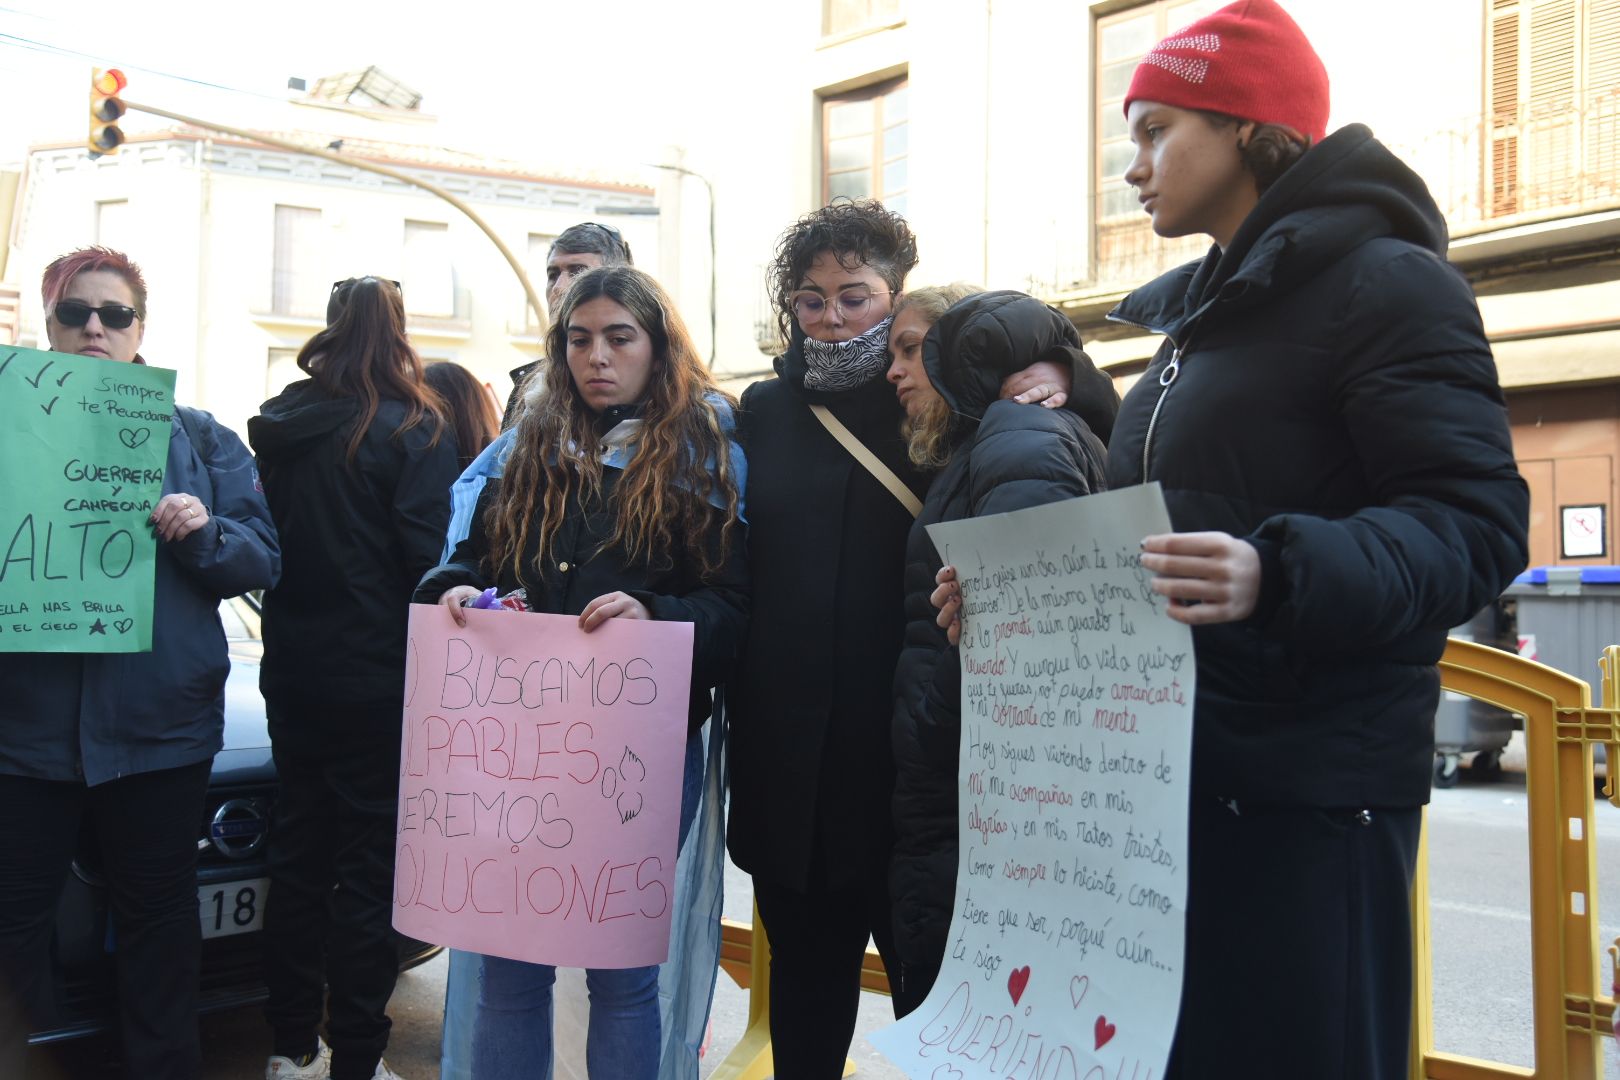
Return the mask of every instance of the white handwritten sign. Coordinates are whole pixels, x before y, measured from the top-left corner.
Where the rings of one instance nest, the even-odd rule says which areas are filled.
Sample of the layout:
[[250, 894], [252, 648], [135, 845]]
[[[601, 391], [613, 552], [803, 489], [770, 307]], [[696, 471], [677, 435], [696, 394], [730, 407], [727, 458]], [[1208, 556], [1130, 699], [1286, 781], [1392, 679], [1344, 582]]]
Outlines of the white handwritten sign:
[[1182, 979], [1189, 764], [1195, 675], [1191, 632], [1169, 618], [1139, 561], [1139, 539], [1171, 529], [1158, 484], [929, 528], [942, 557], [957, 567], [963, 591], [962, 724], [958, 777], [959, 859], [947, 957], [927, 1001], [902, 1021], [871, 1038], [914, 1079], [1147, 1080], [1162, 1076], [1175, 1028]]

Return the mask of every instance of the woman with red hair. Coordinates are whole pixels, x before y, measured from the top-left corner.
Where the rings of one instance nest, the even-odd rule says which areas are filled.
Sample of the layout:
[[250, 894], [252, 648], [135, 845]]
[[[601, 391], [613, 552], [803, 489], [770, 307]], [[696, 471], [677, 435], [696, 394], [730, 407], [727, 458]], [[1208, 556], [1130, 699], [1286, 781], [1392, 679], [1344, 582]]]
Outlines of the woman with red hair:
[[[52, 1026], [50, 946], [55, 906], [85, 828], [91, 833], [110, 891], [120, 1023], [127, 1072], [131, 1076], [193, 1078], [201, 1071], [196, 1016], [201, 948], [196, 885], [197, 833], [214, 754], [222, 745], [224, 685], [229, 665], [218, 609], [220, 600], [276, 583], [280, 568], [279, 546], [251, 458], [237, 436], [201, 410], [175, 406], [160, 499], [149, 516], [157, 543], [151, 652], [122, 654], [8, 653], [0, 659], [0, 933], [0, 1076], [23, 1077], [26, 1036]], [[139, 352], [146, 326], [146, 287], [139, 268], [122, 252], [87, 247], [51, 262], [41, 283], [50, 349], [120, 363], [145, 364]]]

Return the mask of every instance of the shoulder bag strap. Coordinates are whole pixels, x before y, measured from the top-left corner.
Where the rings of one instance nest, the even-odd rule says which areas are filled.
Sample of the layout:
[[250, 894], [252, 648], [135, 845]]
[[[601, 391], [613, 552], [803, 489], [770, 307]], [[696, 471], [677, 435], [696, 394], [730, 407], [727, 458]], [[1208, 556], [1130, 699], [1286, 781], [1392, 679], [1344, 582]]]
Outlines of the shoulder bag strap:
[[824, 427], [867, 471], [895, 496], [913, 518], [919, 517], [924, 505], [895, 473], [874, 454], [824, 405], [813, 404], [808, 407]]

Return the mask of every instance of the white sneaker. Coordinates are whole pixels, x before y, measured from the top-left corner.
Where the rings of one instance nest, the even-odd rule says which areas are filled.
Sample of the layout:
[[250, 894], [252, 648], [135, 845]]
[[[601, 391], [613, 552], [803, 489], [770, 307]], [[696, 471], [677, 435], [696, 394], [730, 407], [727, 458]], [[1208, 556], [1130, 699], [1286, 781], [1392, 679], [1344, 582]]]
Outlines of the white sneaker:
[[380, 1060], [371, 1080], [403, 1080], [405, 1079], [393, 1071], [384, 1060]]
[[331, 1054], [330, 1047], [318, 1037], [316, 1055], [308, 1065], [298, 1066], [292, 1059], [278, 1055], [273, 1055], [268, 1058], [265, 1074], [265, 1080], [325, 1080], [329, 1077]]

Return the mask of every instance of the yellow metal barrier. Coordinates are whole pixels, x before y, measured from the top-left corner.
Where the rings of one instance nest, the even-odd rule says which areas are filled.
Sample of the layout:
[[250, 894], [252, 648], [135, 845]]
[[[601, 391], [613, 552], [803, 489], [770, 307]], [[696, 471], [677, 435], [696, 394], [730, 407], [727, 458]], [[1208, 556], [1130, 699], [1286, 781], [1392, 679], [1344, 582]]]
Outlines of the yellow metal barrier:
[[[1602, 707], [1592, 706], [1590, 685], [1571, 675], [1496, 649], [1452, 639], [1440, 663], [1442, 686], [1525, 717], [1531, 900], [1533, 1041], [1536, 1066], [1526, 1068], [1438, 1052], [1433, 1049], [1431, 946], [1426, 831], [1420, 847], [1413, 892], [1414, 1002], [1411, 1080], [1601, 1080], [1603, 1038], [1613, 1036], [1614, 999], [1601, 993], [1594, 824], [1593, 746], [1607, 743], [1609, 768], [1605, 796], [1620, 807], [1620, 647], [1608, 647], [1602, 660]], [[723, 923], [721, 965], [750, 995], [748, 1031], [712, 1075], [715, 1080], [766, 1080], [772, 1071], [769, 1031], [769, 946], [755, 910], [753, 927], [728, 920]], [[888, 979], [876, 952], [869, 950], [862, 973], [862, 989], [888, 993]], [[1620, 983], [1620, 942], [1608, 948]]]
[[[743, 1037], [711, 1075], [711, 1080], [765, 1080], [773, 1074], [773, 1063], [769, 1032], [769, 944], [755, 906], [752, 926], [732, 920], [722, 920], [721, 968], [742, 988], [750, 991], [748, 1026]], [[861, 972], [861, 990], [888, 995], [890, 991], [887, 973], [878, 952], [868, 947]], [[854, 1063], [846, 1059], [843, 1077], [850, 1077], [856, 1072]]]
[[1613, 999], [1601, 993], [1594, 821], [1593, 746], [1608, 743], [1609, 779], [1605, 794], [1620, 807], [1615, 778], [1620, 771], [1620, 700], [1617, 694], [1620, 648], [1610, 646], [1602, 659], [1602, 707], [1592, 706], [1590, 685], [1578, 678], [1514, 655], [1473, 643], [1451, 640], [1440, 664], [1443, 687], [1525, 716], [1530, 888], [1534, 1068], [1524, 1068], [1437, 1052], [1433, 1048], [1431, 973], [1426, 847], [1421, 853], [1414, 889], [1415, 1003], [1411, 1076], [1416, 1080], [1482, 1080], [1508, 1077], [1541, 1080], [1598, 1080], [1602, 1075], [1602, 1037], [1612, 1035]]

